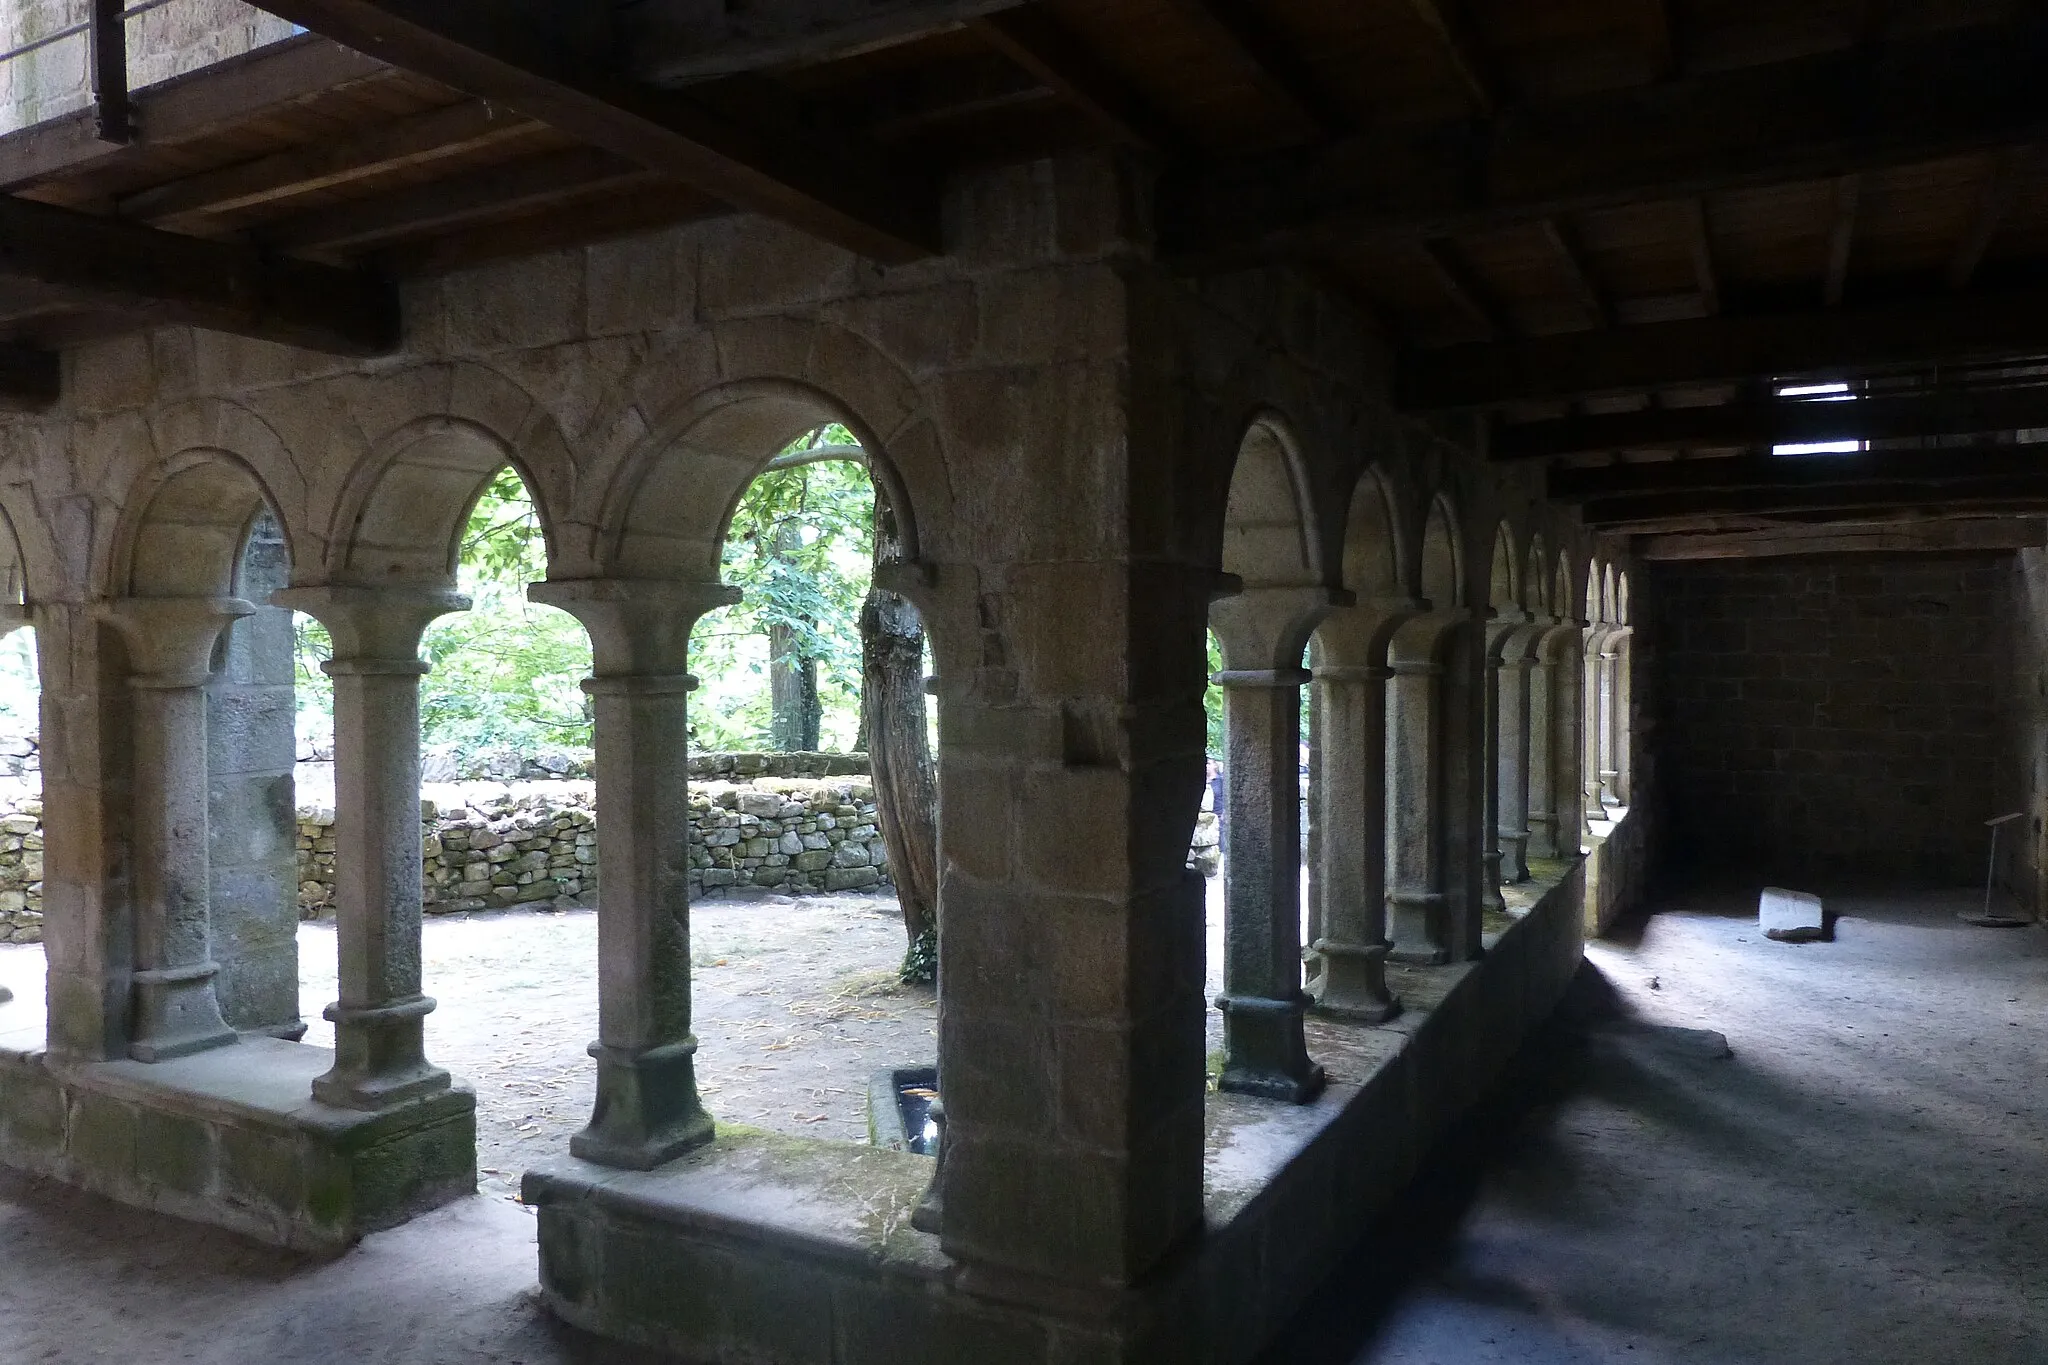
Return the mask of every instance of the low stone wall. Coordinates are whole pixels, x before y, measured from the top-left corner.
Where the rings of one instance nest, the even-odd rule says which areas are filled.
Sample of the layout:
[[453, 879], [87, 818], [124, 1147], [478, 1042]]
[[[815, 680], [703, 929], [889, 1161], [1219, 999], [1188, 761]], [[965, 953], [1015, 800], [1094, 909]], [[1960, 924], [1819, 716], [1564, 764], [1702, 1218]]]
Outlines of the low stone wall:
[[40, 797], [21, 794], [0, 799], [0, 942], [31, 943], [43, 940], [42, 883], [43, 872], [42, 805]]
[[[593, 783], [553, 781], [503, 785], [482, 783], [430, 787], [422, 802], [424, 907], [430, 915], [525, 906], [564, 908], [592, 903], [596, 887], [598, 825]], [[691, 786], [692, 837], [689, 880], [693, 896], [736, 886], [763, 887], [800, 895], [886, 887], [888, 857], [878, 828], [873, 786], [861, 777], [752, 777], [701, 778]], [[305, 919], [332, 913], [335, 884], [334, 811], [309, 805], [298, 812], [299, 905]], [[733, 763], [765, 755], [717, 755], [704, 758], [705, 772], [734, 771]], [[810, 755], [774, 755], [786, 770]], [[849, 756], [829, 756], [835, 764], [846, 764]]]

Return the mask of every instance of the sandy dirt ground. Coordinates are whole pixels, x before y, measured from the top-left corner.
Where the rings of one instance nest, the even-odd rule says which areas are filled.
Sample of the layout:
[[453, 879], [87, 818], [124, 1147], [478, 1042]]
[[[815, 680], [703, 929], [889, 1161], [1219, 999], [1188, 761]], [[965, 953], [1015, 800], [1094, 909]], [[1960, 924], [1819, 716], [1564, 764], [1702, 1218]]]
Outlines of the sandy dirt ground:
[[[1968, 929], [1953, 917], [1966, 896], [1840, 902], [1835, 942], [1793, 947], [1762, 939], [1747, 897], [1680, 898], [1614, 941], [1594, 945], [1569, 1008], [1513, 1065], [1511, 1083], [1452, 1140], [1274, 1345], [1262, 1365], [1619, 1365], [2048, 1365], [2048, 1084], [2048, 931]], [[40, 1183], [0, 1174], [0, 1360], [67, 1365], [310, 1365], [343, 1359], [375, 1365], [639, 1365], [644, 1359], [553, 1325], [533, 1302], [533, 1223], [526, 1209], [489, 1194], [429, 1214], [327, 1263], [312, 1263]], [[728, 958], [703, 972], [705, 1072], [721, 1114], [796, 1131], [854, 1132], [860, 1111], [854, 1090], [870, 1056], [931, 1042], [928, 1001], [839, 990], [890, 963], [901, 937], [882, 904], [734, 905], [702, 908], [697, 952]], [[504, 1093], [495, 1111], [512, 1125], [485, 1162], [517, 1163], [526, 1144], [581, 1122], [590, 995], [588, 915], [444, 924], [430, 929], [430, 973], [460, 962], [497, 964], [492, 982], [438, 981], [437, 1056]]]

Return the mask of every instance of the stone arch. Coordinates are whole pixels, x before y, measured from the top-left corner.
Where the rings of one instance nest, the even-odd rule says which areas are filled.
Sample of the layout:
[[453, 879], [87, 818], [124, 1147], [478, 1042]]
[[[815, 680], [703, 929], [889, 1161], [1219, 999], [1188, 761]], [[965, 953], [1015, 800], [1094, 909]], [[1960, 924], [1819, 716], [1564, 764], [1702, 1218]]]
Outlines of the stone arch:
[[29, 575], [26, 549], [18, 532], [16, 519], [0, 500], [0, 609], [27, 606], [32, 600], [28, 580]]
[[1497, 525], [1494, 538], [1490, 569], [1488, 605], [1497, 611], [1503, 608], [1512, 608], [1520, 605], [1522, 593], [1522, 580], [1521, 569], [1509, 524], [1504, 520]]
[[1246, 589], [1319, 585], [1325, 581], [1325, 559], [1311, 506], [1310, 479], [1301, 449], [1284, 419], [1267, 411], [1251, 419], [1240, 442], [1225, 509], [1221, 562], [1224, 572], [1236, 575]]
[[905, 561], [916, 562], [919, 556], [918, 508], [882, 439], [847, 405], [812, 385], [789, 379], [753, 379], [714, 386], [681, 404], [621, 465], [599, 515], [598, 567], [612, 577], [717, 582], [731, 518], [746, 488], [776, 454], [806, 432], [828, 424], [843, 424], [867, 453], [870, 475], [896, 514]]
[[266, 509], [276, 519], [291, 554], [293, 531], [270, 488], [250, 464], [229, 450], [197, 448], [179, 453], [147, 473], [128, 503], [117, 532], [110, 590], [117, 597], [220, 597], [234, 594], [240, 561], [252, 526]]
[[454, 582], [462, 534], [478, 499], [498, 470], [510, 465], [534, 498], [550, 563], [557, 553], [557, 533], [543, 493], [544, 485], [526, 459], [494, 430], [468, 419], [436, 415], [418, 418], [385, 435], [357, 472], [343, 498], [330, 548], [332, 577], [352, 583], [448, 586]]
[[1619, 619], [1616, 613], [1616, 582], [1614, 566], [1610, 563], [1603, 566], [1599, 585], [1601, 609], [1601, 620], [1610, 623], [1617, 623]]
[[1553, 611], [1561, 618], [1568, 618], [1569, 609], [1573, 603], [1573, 577], [1569, 551], [1561, 550], [1556, 563], [1552, 588]]
[[1347, 513], [1342, 550], [1341, 574], [1343, 586], [1362, 600], [1401, 595], [1400, 566], [1403, 559], [1399, 523], [1394, 513], [1395, 501], [1384, 471], [1376, 464], [1362, 473], [1355, 486]]
[[1430, 501], [1422, 539], [1419, 569], [1420, 595], [1438, 612], [1456, 610], [1464, 601], [1463, 551], [1460, 541], [1456, 511], [1447, 495], [1440, 493]]
[[1606, 618], [1604, 609], [1605, 605], [1601, 589], [1604, 570], [1598, 558], [1590, 562], [1587, 575], [1585, 595], [1586, 621], [1589, 626], [1604, 623]]
[[1621, 571], [1615, 579], [1615, 593], [1614, 618], [1617, 623], [1626, 626], [1631, 624], [1630, 577], [1626, 571]]
[[1552, 613], [1553, 595], [1552, 575], [1544, 535], [1540, 529], [1531, 534], [1523, 580], [1522, 607], [1534, 614], [1547, 616]]

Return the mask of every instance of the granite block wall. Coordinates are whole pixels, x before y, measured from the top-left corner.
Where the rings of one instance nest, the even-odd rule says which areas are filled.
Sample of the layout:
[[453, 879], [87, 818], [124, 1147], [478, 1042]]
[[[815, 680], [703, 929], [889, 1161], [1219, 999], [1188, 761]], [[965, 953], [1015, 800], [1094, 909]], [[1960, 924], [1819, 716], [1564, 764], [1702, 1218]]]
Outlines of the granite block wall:
[[1666, 859], [1691, 873], [1743, 882], [1780, 881], [1821, 889], [1860, 884], [1962, 885], [1983, 879], [1987, 846], [1986, 819], [2008, 808], [2004, 690], [2009, 667], [2013, 558], [2009, 554], [1816, 557], [1659, 564], [1652, 567], [1661, 642], [1654, 667], [1661, 712], [1657, 726], [1669, 833]]

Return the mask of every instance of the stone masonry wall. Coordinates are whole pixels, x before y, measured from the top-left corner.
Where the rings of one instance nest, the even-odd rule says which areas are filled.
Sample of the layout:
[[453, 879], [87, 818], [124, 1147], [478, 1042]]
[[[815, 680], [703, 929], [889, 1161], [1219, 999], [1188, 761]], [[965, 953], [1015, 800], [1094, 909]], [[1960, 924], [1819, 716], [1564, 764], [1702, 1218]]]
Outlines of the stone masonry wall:
[[1821, 557], [1654, 565], [1660, 644], [1655, 666], [1661, 707], [1661, 788], [1667, 803], [1671, 857], [1697, 872], [1740, 879], [1806, 882], [1813, 890], [1879, 879], [1937, 885], [1981, 881], [1988, 839], [1983, 821], [2009, 807], [1998, 778], [2004, 744], [1999, 715], [2005, 664], [2011, 555]]
[[43, 936], [43, 874], [42, 801], [38, 795], [18, 791], [0, 800], [0, 942], [39, 943]]

